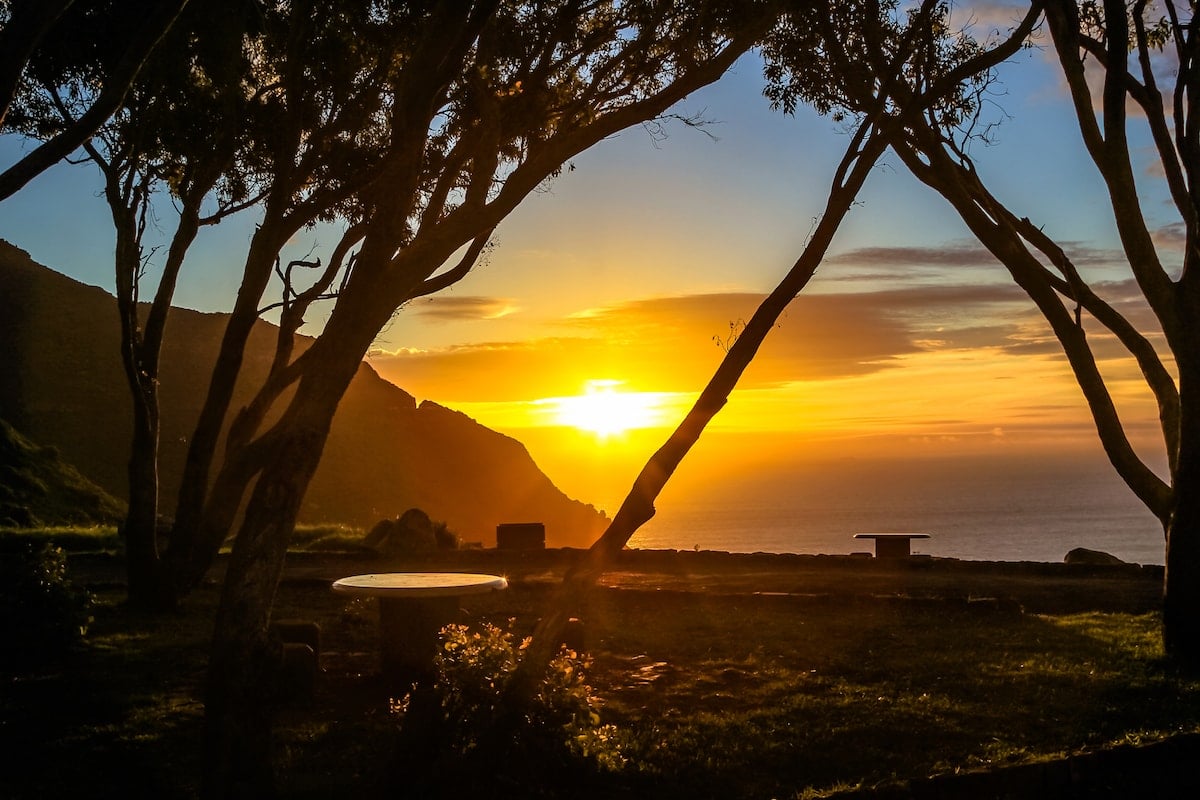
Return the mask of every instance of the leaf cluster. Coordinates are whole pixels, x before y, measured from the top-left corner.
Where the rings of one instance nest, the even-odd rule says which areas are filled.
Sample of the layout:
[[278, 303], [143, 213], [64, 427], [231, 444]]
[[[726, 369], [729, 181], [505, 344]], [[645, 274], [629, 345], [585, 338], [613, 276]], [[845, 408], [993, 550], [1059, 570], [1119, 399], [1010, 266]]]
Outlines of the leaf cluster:
[[[249, 143], [255, 126], [246, 124], [252, 116], [252, 98], [247, 92], [247, 76], [251, 67], [245, 43], [259, 32], [261, 21], [254, 0], [226, 0], [215, 14], [211, 4], [190, 3], [139, 73], [117, 112], [97, 131], [91, 146], [107, 168], [131, 175], [146, 186], [161, 182], [178, 198], [196, 181], [198, 171], [223, 173], [220, 195], [232, 203], [242, 203], [251, 196], [245, 175], [233, 166], [234, 154]], [[59, 134], [94, 104], [125, 53], [130, 34], [155, 5], [150, 1], [90, 0], [73, 4], [35, 50], [24, 73], [18, 98], [6, 121], [6, 129], [44, 142]]]
[[902, 107], [923, 106], [939, 127], [951, 129], [967, 124], [978, 111], [981, 96], [991, 78], [990, 71], [962, 72], [962, 68], [986, 49], [965, 30], [954, 31], [949, 25], [950, 3], [928, 1], [915, 8], [903, 6], [898, 0], [830, 0], [826, 2], [792, 2], [762, 46], [767, 84], [763, 92], [773, 107], [790, 114], [802, 103], [837, 121], [879, 112], [896, 116]]
[[[450, 625], [442, 630], [442, 646], [435, 659], [434, 689], [441, 711], [441, 723], [450, 751], [463, 757], [480, 747], [481, 737], [496, 724], [505, 708], [506, 689], [515, 674], [527, 642], [516, 644], [511, 632], [486, 623], [474, 632], [465, 625]], [[615, 728], [602, 724], [593, 694], [584, 677], [589, 661], [571, 650], [563, 649], [552, 661], [534, 699], [521, 710], [522, 723], [514, 751], [506, 756], [522, 762], [546, 764], [582, 761], [607, 770], [623, 764]]]
[[[494, 199], [510, 176], [523, 164], [547, 159], [550, 178], [560, 173], [563, 159], [551, 155], [565, 140], [613, 113], [644, 101], [685, 72], [712, 57], [747, 18], [767, 6], [762, 2], [673, 3], [656, 0], [625, 2], [525, 2], [511, 0], [499, 3], [436, 103], [426, 131], [419, 194], [406, 221], [410, 238], [423, 226], [439, 222], [459, 208], [478, 208]], [[379, 186], [381, 195], [393, 187]]]
[[0, 597], [0, 632], [6, 645], [0, 652], [0, 663], [17, 666], [50, 660], [61, 656], [80, 643], [92, 621], [90, 610], [92, 599], [88, 592], [75, 587], [68, 578], [65, 552], [58, 546], [47, 543], [24, 544], [14, 552], [6, 553], [0, 561], [0, 577], [6, 589]]

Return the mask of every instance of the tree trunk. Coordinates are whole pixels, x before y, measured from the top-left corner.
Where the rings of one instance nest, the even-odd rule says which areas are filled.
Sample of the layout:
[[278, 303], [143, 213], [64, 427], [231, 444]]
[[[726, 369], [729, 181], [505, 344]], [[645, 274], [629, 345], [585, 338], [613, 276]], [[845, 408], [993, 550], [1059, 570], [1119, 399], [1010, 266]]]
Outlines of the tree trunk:
[[258, 306], [270, 277], [274, 259], [287, 237], [276, 233], [279, 224], [264, 221], [255, 235], [246, 262], [243, 282], [224, 334], [207, 393], [189, 445], [176, 505], [174, 524], [167, 556], [172, 581], [181, 597], [193, 590], [211, 563], [212, 555], [198, 545], [214, 459], [242, 365], [246, 343], [258, 319]]
[[[350, 323], [357, 341], [323, 349], [322, 358], [307, 372], [287, 410], [272, 431], [270, 453], [258, 476], [231, 554], [214, 631], [205, 701], [204, 798], [225, 798], [245, 789], [249, 796], [264, 796], [271, 791], [271, 687], [279, 656], [268, 643], [268, 623], [287, 548], [306, 489], [316, 469], [338, 405], [372, 339], [366, 314]], [[314, 348], [337, 337], [328, 330]]]
[[787, 307], [814, 275], [845, 216], [851, 209], [863, 184], [887, 145], [886, 135], [868, 120], [856, 132], [838, 168], [823, 213], [800, 257], [771, 293], [762, 302], [731, 346], [688, 414], [644, 466], [608, 528], [579, 561], [571, 567], [537, 627], [515, 677], [507, 691], [501, 722], [488, 732], [490, 748], [510, 737], [513, 723], [534, 692], [556, 650], [569, 616], [578, 608], [587, 593], [632, 535], [655, 514], [655, 501], [680, 463], [697, 441], [713, 417], [721, 410], [765, 339]]
[[149, 610], [160, 610], [173, 607], [173, 596], [162, 579], [157, 541], [159, 417], [156, 391], [142, 391], [139, 386], [132, 392], [134, 425], [128, 469], [129, 489], [128, 510], [124, 525], [129, 603], [136, 607]]
[[317, 465], [328, 430], [297, 424], [258, 479], [231, 555], [215, 625], [205, 698], [204, 798], [239, 796], [268, 797], [272, 788], [271, 748], [272, 686], [281, 657], [270, 645], [268, 634], [269, 619], [290, 536], [305, 491]]
[[[138, 551], [126, 553], [132, 562], [136, 556], [140, 563], [130, 566], [129, 600], [133, 604], [149, 610], [163, 611], [176, 609], [179, 594], [158, 551], [158, 518], [160, 479], [158, 468], [161, 424], [159, 397], [159, 379], [161, 350], [174, 292], [186, 253], [195, 239], [199, 229], [199, 209], [205, 193], [203, 186], [212, 186], [213, 180], [193, 187], [184, 200], [179, 221], [153, 302], [139, 336], [137, 327], [127, 333], [125, 341], [131, 350], [125, 364], [130, 384], [133, 407], [133, 433], [129, 466], [129, 514], [126, 523], [127, 530], [137, 532]], [[135, 303], [125, 317], [129, 325], [138, 325], [138, 310]], [[133, 580], [135, 573], [140, 577], [136, 586]]]
[[1191, 671], [1200, 671], [1200, 367], [1179, 359], [1181, 418], [1178, 464], [1174, 480], [1175, 505], [1166, 528], [1166, 540], [1163, 619], [1163, 639], [1166, 652], [1179, 665]]
[[137, 304], [137, 278], [142, 265], [138, 218], [139, 201], [129, 199], [120, 191], [117, 174], [106, 174], [106, 194], [116, 231], [115, 266], [116, 301], [120, 324], [122, 363], [131, 399], [133, 430], [127, 470], [129, 485], [128, 507], [122, 530], [125, 550], [128, 602], [135, 607], [153, 609], [159, 606], [160, 594], [159, 554], [157, 545], [159, 416], [154, 380], [146, 371], [141, 359], [141, 335]]

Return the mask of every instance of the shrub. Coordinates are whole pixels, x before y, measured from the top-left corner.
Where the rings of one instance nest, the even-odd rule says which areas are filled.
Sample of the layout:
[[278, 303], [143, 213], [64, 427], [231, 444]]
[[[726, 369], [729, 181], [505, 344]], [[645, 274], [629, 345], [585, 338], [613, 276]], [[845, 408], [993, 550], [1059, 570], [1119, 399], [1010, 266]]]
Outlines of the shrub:
[[92, 620], [89, 614], [91, 599], [89, 594], [73, 586], [68, 579], [66, 557], [62, 548], [45, 542], [35, 545], [28, 543], [7, 554], [0, 567], [0, 580], [6, 588], [0, 600], [0, 633], [5, 645], [0, 651], [5, 664], [25, 666], [58, 657], [81, 642]]
[[433, 530], [438, 550], [456, 550], [461, 548], [461, 538], [457, 533], [450, 529], [444, 521], [433, 522]]
[[[486, 774], [494, 787], [512, 783], [525, 796], [536, 794], [534, 783], [555, 780], [557, 775], [616, 770], [624, 764], [616, 726], [601, 723], [596, 700], [584, 678], [589, 661], [565, 647], [551, 663], [546, 676], [529, 707], [521, 709], [520, 728], [514, 740], [503, 742], [503, 752], [485, 752], [487, 736], [500, 718], [505, 692], [516, 671], [528, 639], [515, 646], [513, 634], [489, 623], [473, 633], [467, 626], [452, 624], [442, 629], [442, 645], [435, 659], [432, 687], [434, 716], [432, 729], [424, 727], [430, 720], [420, 722], [425, 735], [435, 737], [439, 748], [438, 760], [450, 774], [430, 776], [434, 784], [446, 787], [446, 780], [469, 781], [471, 774]], [[393, 708], [403, 719], [408, 713], [411, 694]]]

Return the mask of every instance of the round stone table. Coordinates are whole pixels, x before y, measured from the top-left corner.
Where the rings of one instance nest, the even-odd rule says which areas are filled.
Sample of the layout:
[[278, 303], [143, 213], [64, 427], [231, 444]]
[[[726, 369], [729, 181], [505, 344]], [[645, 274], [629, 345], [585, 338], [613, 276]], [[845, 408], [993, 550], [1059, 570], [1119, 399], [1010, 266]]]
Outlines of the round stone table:
[[380, 620], [381, 664], [384, 676], [389, 682], [406, 683], [429, 676], [438, 644], [438, 634], [442, 627], [456, 619], [461, 597], [506, 589], [509, 582], [502, 576], [468, 573], [415, 572], [411, 573], [382, 573], [351, 576], [337, 580], [332, 585], [333, 591], [354, 596], [379, 598]]

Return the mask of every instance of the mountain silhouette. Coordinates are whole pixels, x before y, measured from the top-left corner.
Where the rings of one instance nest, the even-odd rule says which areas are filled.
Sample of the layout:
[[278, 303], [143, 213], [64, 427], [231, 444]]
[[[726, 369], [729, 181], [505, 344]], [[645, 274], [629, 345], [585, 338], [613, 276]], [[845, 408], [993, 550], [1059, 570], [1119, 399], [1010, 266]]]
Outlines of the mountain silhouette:
[[[320, 464], [299, 517], [303, 523], [342, 523], [363, 528], [417, 506], [470, 541], [494, 544], [496, 525], [503, 522], [543, 521], [550, 546], [587, 546], [607, 522], [593, 507], [567, 497], [540, 471], [521, 442], [482, 426], [465, 415], [426, 400], [420, 403], [363, 363], [340, 405]], [[130, 438], [130, 405], [119, 356], [119, 327], [114, 298], [100, 288], [85, 285], [33, 262], [26, 252], [0, 239], [0, 417], [39, 445], [50, 446], [88, 478], [119, 499], [127, 496], [126, 470]], [[199, 412], [227, 315], [173, 309], [162, 354], [160, 397], [162, 412], [160, 510], [169, 515], [173, 509], [189, 436]], [[259, 321], [249, 342], [233, 408], [244, 406], [270, 365], [277, 328]], [[298, 337], [297, 353], [312, 341]]]

